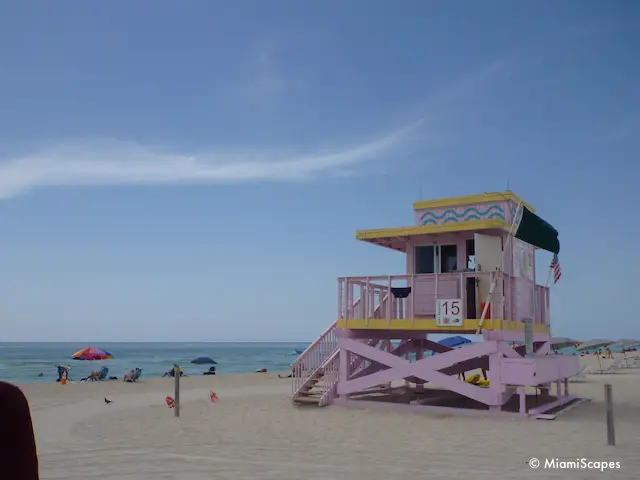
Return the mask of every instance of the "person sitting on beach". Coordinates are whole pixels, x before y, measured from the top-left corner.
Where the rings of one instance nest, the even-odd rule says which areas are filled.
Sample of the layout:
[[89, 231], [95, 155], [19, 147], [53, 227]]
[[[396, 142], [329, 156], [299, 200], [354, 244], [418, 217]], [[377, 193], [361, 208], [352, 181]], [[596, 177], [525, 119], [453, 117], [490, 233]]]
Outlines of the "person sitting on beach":
[[186, 376], [182, 369], [176, 365], [174, 365], [174, 368], [173, 368], [168, 371], [164, 373], [163, 377], [170, 377], [174, 378], [175, 376], [175, 369], [178, 369], [179, 371], [179, 376], [181, 377]]
[[134, 383], [136, 381], [137, 371], [139, 370], [137, 367], [136, 369], [132, 369], [124, 374], [123, 381], [124, 382]]
[[211, 366], [208, 371], [204, 372], [203, 371], [203, 375], [216, 375], [216, 368], [215, 366]]

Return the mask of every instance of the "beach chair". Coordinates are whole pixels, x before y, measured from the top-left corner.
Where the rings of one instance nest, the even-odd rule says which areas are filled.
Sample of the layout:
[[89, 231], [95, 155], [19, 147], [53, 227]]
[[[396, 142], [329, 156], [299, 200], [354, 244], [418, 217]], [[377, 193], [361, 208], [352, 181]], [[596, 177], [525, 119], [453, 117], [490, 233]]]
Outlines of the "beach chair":
[[98, 381], [105, 380], [107, 377], [109, 372], [109, 368], [104, 366], [98, 371], [92, 371], [90, 375], [86, 378], [81, 380], [86, 381]]
[[138, 368], [135, 369], [125, 373], [123, 378], [123, 382], [134, 383], [140, 378], [142, 371], [142, 369]]
[[594, 373], [601, 374], [610, 374], [617, 373], [617, 371], [623, 368], [624, 368], [624, 359], [620, 358], [616, 358], [613, 363], [607, 367], [606, 368], [595, 371]]
[[636, 357], [626, 357], [626, 362], [624, 366], [624, 368], [640, 368], [640, 357], [634, 356]]
[[107, 367], [102, 367], [99, 373], [99, 375], [93, 380], [98, 381], [105, 380], [107, 377], [109, 372], [109, 368]]

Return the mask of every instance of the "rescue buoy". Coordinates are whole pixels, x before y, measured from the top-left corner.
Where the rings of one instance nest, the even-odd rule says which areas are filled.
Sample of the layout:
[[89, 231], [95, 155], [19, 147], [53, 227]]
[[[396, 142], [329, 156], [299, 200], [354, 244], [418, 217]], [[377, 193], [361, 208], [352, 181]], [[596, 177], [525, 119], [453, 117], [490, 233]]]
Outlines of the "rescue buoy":
[[216, 393], [212, 391], [210, 391], [210, 399], [212, 403], [215, 403], [219, 401], [218, 397]]
[[175, 406], [175, 402], [173, 398], [169, 396], [167, 396], [166, 399], [167, 406], [170, 408], [174, 408]]

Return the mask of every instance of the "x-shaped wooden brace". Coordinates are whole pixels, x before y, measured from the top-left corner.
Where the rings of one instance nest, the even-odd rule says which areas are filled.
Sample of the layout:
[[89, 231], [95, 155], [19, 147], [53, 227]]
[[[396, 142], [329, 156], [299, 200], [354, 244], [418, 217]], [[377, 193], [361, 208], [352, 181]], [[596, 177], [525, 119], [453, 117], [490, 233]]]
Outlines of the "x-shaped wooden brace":
[[339, 347], [355, 354], [376, 362], [390, 367], [389, 369], [376, 372], [367, 376], [338, 383], [337, 394], [344, 394], [349, 392], [352, 385], [357, 384], [360, 390], [366, 388], [413, 376], [445, 387], [467, 397], [478, 399], [484, 403], [489, 404], [491, 397], [491, 392], [449, 376], [438, 371], [460, 362], [492, 353], [497, 350], [497, 344], [494, 340], [470, 345], [463, 348], [429, 357], [413, 362], [401, 358], [395, 355], [385, 352], [349, 338], [339, 338]]

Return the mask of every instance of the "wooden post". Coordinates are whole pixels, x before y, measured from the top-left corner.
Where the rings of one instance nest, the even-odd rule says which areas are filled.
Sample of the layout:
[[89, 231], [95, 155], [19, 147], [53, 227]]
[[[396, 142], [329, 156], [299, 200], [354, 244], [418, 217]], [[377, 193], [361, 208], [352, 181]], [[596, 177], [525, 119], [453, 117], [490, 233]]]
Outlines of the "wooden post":
[[605, 384], [605, 397], [606, 411], [607, 433], [607, 441], [608, 445], [615, 446], [615, 433], [613, 413], [612, 388], [611, 384]]
[[180, 401], [180, 372], [181, 372], [180, 368], [176, 366], [174, 369], [174, 413], [175, 417], [179, 417]]
[[533, 330], [532, 319], [527, 318], [523, 318], [522, 321], [524, 325], [524, 332], [525, 352], [525, 356], [531, 356], [534, 354], [533, 345], [534, 338], [533, 334]]

